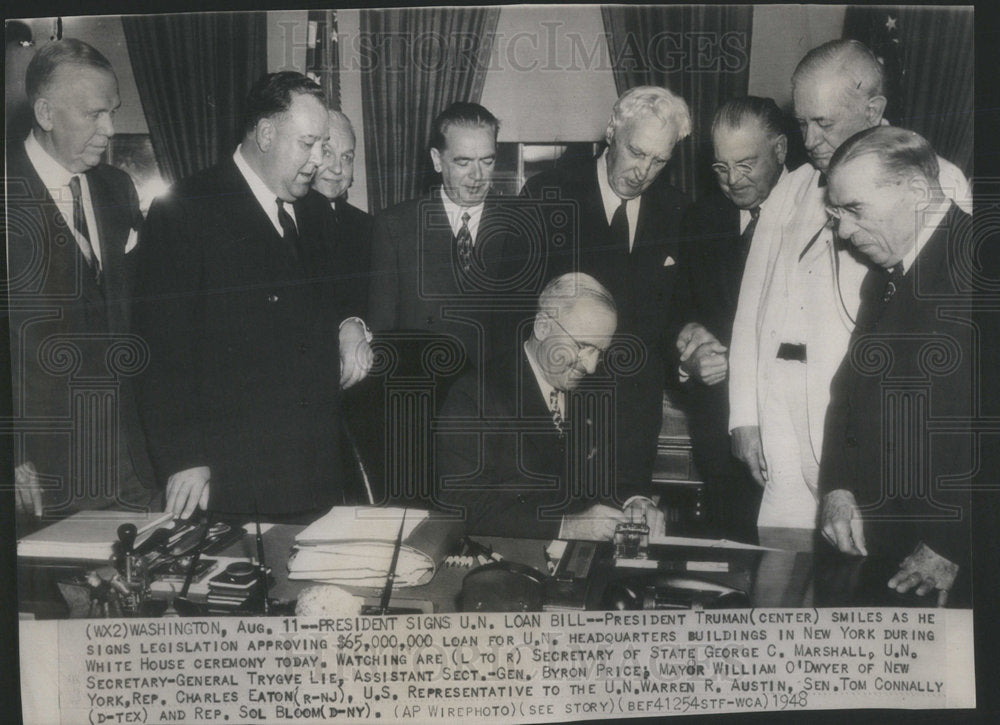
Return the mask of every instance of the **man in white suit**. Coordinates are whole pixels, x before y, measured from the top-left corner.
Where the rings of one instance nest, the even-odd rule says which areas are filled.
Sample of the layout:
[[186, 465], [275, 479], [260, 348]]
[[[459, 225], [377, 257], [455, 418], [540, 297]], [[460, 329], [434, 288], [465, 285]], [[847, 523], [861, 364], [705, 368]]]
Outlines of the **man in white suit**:
[[[825, 168], [840, 143], [859, 131], [886, 123], [882, 117], [886, 103], [881, 65], [869, 49], [857, 41], [835, 40], [813, 49], [801, 60], [792, 77], [794, 109], [810, 160], [778, 183], [759, 219], [742, 282], [730, 353], [730, 427], [734, 454], [746, 464], [754, 478], [765, 488], [757, 525], [764, 527], [814, 528], [816, 515], [818, 471], [830, 382], [847, 349], [858, 307], [860, 284], [868, 268], [846, 245], [835, 239], [824, 207]], [[964, 175], [953, 165], [941, 159], [941, 182], [947, 193], [971, 213], [971, 201]]]

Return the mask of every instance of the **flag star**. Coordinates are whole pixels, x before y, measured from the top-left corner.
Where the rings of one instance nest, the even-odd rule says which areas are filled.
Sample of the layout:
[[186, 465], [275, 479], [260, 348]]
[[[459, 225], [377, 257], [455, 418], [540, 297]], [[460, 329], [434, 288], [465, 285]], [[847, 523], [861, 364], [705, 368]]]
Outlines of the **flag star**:
[[896, 29], [897, 19], [887, 15], [887, 19], [885, 25], [888, 30], [892, 30]]

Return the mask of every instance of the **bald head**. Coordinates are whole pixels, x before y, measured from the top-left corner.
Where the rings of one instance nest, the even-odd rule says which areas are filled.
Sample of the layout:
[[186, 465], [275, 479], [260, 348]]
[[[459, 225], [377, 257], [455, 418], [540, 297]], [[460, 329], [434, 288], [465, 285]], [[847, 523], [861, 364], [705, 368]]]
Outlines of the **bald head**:
[[534, 359], [546, 381], [557, 390], [570, 390], [575, 388], [586, 375], [593, 374], [604, 352], [610, 344], [617, 325], [616, 305], [609, 291], [591, 276], [581, 273], [568, 273], [549, 282], [541, 293], [531, 336], [527, 343], [527, 350]]
[[313, 188], [331, 201], [345, 194], [353, 182], [354, 174], [354, 159], [356, 140], [354, 129], [349, 118], [341, 112], [331, 109], [329, 113], [329, 143], [324, 147], [323, 160], [313, 181]]
[[882, 66], [868, 48], [857, 41], [837, 40], [822, 45], [809, 52], [800, 62], [792, 77], [794, 109], [811, 162], [818, 170], [825, 171], [833, 154], [842, 142], [856, 133], [881, 124], [886, 102]]

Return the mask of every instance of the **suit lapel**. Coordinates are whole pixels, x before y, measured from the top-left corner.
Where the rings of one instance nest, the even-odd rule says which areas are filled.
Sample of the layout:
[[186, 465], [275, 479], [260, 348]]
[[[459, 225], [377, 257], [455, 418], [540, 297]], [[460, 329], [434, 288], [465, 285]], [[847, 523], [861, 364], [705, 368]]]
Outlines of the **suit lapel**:
[[[11, 154], [7, 193], [12, 194], [11, 183], [15, 175], [24, 181], [29, 198], [25, 200], [33, 207], [40, 206], [40, 213], [44, 221], [44, 228], [24, 235], [24, 242], [38, 248], [31, 251], [30, 255], [40, 254], [43, 259], [47, 259], [42, 280], [43, 288], [35, 291], [62, 296], [69, 294], [82, 297], [88, 305], [103, 305], [103, 297], [90, 271], [86, 260], [75, 239], [68, 232], [69, 220], [65, 219], [29, 160], [22, 144], [18, 144]], [[70, 244], [62, 244], [55, 241], [69, 237]], [[13, 229], [8, 232], [14, 235]]]
[[458, 287], [457, 261], [454, 250], [453, 237], [445, 208], [437, 189], [417, 205], [417, 242], [420, 264], [417, 271], [419, 280], [418, 292], [435, 296], [456, 294]]
[[[302, 268], [292, 251], [276, 230], [268, 215], [253, 194], [245, 178], [230, 157], [220, 167], [222, 181], [214, 228], [208, 236], [217, 235], [220, 241], [228, 239], [233, 248], [225, 256], [231, 260], [229, 264], [241, 267], [247, 278], [272, 280], [278, 277], [294, 278], [300, 276]], [[297, 226], [302, 225], [296, 208]]]

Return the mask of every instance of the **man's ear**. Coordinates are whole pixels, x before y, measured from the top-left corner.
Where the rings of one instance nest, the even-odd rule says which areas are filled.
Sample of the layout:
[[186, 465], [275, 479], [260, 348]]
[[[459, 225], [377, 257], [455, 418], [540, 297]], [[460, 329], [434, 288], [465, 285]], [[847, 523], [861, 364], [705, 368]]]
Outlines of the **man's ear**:
[[779, 166], [783, 166], [787, 155], [787, 135], [781, 134], [775, 139], [775, 152]]
[[884, 112], [887, 104], [887, 100], [885, 96], [878, 95], [868, 99], [865, 104], [865, 115], [871, 126], [879, 125], [882, 121]]
[[605, 134], [605, 140], [607, 145], [610, 146], [613, 140], [614, 136], [614, 127], [613, 122], [609, 122]]
[[53, 128], [52, 113], [52, 109], [49, 100], [43, 97], [39, 97], [35, 102], [33, 106], [33, 111], [36, 122], [43, 131], [47, 132], [51, 132]]
[[545, 339], [549, 336], [551, 329], [551, 321], [548, 315], [544, 312], [538, 312], [534, 318], [533, 329], [534, 336], [539, 342]]
[[915, 206], [918, 210], [926, 207], [933, 195], [930, 183], [921, 174], [915, 174], [908, 180], [908, 188], [915, 201]]
[[430, 155], [432, 160], [433, 166], [435, 171], [439, 173], [442, 171], [441, 158], [441, 154], [439, 150], [432, 147], [430, 150]]
[[255, 128], [255, 142], [261, 152], [266, 153], [270, 148], [273, 143], [276, 133], [275, 121], [271, 118], [264, 118], [259, 120]]

